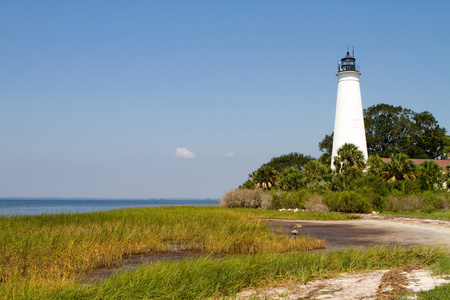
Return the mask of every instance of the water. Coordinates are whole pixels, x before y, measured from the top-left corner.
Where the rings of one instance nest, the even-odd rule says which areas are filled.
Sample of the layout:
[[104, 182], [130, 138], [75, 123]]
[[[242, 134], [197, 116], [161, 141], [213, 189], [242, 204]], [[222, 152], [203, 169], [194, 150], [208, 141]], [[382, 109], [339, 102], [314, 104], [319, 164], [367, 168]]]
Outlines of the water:
[[123, 199], [73, 198], [0, 198], [0, 216], [3, 215], [11, 216], [16, 215], [36, 215], [46, 213], [50, 214], [61, 213], [79, 213], [99, 211], [106, 211], [116, 209], [134, 207], [176, 206], [186, 205], [193, 206], [214, 206], [218, 204], [218, 199]]

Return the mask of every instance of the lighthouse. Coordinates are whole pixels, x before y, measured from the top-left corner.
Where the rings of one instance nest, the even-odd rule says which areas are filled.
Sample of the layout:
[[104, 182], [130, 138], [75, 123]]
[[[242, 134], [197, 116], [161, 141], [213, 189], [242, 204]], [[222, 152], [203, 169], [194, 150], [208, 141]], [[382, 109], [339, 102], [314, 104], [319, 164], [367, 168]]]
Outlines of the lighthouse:
[[335, 169], [333, 162], [339, 148], [346, 143], [351, 143], [358, 147], [363, 153], [365, 160], [367, 160], [368, 155], [365, 131], [360, 86], [359, 78], [361, 74], [358, 67], [355, 63], [355, 57], [347, 52], [346, 56], [339, 61], [338, 66], [338, 71], [336, 75], [338, 78], [338, 85], [336, 105], [334, 133], [331, 162], [331, 169]]

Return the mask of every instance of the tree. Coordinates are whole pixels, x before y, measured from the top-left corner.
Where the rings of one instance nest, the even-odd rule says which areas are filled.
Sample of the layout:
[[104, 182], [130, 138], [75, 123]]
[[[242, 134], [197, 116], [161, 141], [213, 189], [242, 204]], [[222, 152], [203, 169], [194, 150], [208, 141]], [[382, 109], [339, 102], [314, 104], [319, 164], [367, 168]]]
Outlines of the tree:
[[346, 143], [337, 150], [338, 156], [334, 157], [334, 164], [338, 172], [344, 172], [351, 167], [355, 167], [360, 169], [364, 169], [366, 165], [365, 159], [362, 151], [358, 149], [356, 145], [350, 143]]
[[403, 153], [398, 153], [393, 156], [391, 160], [387, 164], [387, 170], [390, 181], [402, 180], [407, 179], [412, 179], [410, 180], [416, 179], [416, 165], [410, 160], [409, 160], [407, 155]]
[[330, 166], [331, 164], [331, 153], [324, 153], [319, 157], [318, 161], [325, 165]]
[[263, 166], [269, 166], [275, 169], [276, 171], [281, 172], [285, 169], [289, 167], [294, 167], [300, 170], [302, 170], [305, 164], [309, 161], [315, 159], [309, 155], [304, 155], [300, 153], [294, 152], [288, 154], [277, 157], [272, 158], [268, 163], [263, 164]]
[[368, 150], [369, 153], [377, 154], [383, 157], [388, 157], [393, 153], [404, 153], [410, 157], [417, 158], [427, 158], [434, 159], [442, 156], [444, 148], [447, 146], [446, 133], [446, 129], [439, 126], [437, 121], [430, 112], [417, 113], [400, 106], [394, 106], [386, 104], [380, 104], [370, 107], [364, 110], [364, 117]]
[[310, 160], [305, 166], [303, 172], [308, 178], [311, 181], [320, 181], [329, 180], [329, 179], [331, 172], [329, 165], [330, 164], [326, 165], [316, 160]]
[[432, 190], [436, 188], [441, 188], [442, 184], [445, 180], [443, 170], [436, 162], [432, 161], [423, 161], [418, 167], [419, 178], [421, 183], [422, 190]]
[[306, 183], [307, 179], [306, 175], [302, 174], [298, 168], [293, 167], [289, 167], [285, 169], [284, 169], [281, 175], [281, 178], [278, 182], [278, 186], [282, 189], [286, 191], [289, 191], [298, 190], [306, 187]]
[[322, 141], [320, 142], [319, 143], [319, 150], [322, 152], [331, 154], [332, 153], [333, 141], [334, 133], [333, 131], [330, 135], [326, 135]]
[[387, 173], [386, 168], [387, 168], [387, 164], [382, 160], [378, 154], [374, 155], [369, 156], [368, 161], [368, 172], [367, 170], [368, 175], [371, 175], [379, 177], [386, 177]]
[[269, 166], [265, 166], [263, 165], [257, 170], [250, 174], [250, 178], [256, 183], [256, 185], [265, 189], [270, 189], [275, 186], [276, 186], [278, 180], [280, 176], [278, 171], [276, 171], [273, 167]]
[[[386, 104], [379, 104], [364, 109], [364, 117], [367, 145], [369, 154], [377, 154], [381, 157], [389, 157], [394, 153], [404, 153], [410, 157], [415, 158], [427, 158], [431, 159], [440, 158], [444, 158], [450, 151], [450, 138], [446, 134], [446, 129], [439, 126], [437, 121], [430, 112], [426, 111], [425, 112], [417, 113], [409, 109]], [[318, 144], [321, 151], [331, 151], [333, 134], [325, 136], [323, 140]]]

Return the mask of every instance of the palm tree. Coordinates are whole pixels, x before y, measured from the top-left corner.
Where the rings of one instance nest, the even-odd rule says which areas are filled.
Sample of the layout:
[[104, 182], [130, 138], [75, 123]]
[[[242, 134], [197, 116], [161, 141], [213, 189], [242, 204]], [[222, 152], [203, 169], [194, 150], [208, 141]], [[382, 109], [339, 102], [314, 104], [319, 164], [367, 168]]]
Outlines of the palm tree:
[[305, 187], [307, 179], [306, 175], [302, 174], [298, 168], [294, 167], [289, 167], [284, 169], [281, 175], [281, 179], [278, 181], [277, 185], [282, 189], [287, 191], [298, 190]]
[[383, 178], [388, 176], [387, 172], [386, 167], [387, 169], [387, 164], [382, 160], [378, 154], [374, 155], [369, 156], [368, 163], [368, 169], [367, 174]]
[[419, 166], [419, 175], [421, 180], [426, 187], [427, 189], [431, 189], [435, 188], [435, 185], [441, 185], [445, 180], [443, 170], [436, 162], [432, 161], [423, 161]]
[[279, 174], [273, 167], [269, 166], [263, 166], [258, 169], [259, 170], [254, 171], [251, 175], [252, 180], [256, 183], [256, 185], [265, 189], [269, 189], [276, 185], [278, 180], [280, 176]]
[[392, 159], [387, 164], [387, 171], [389, 175], [389, 181], [401, 180], [406, 179], [410, 179], [414, 180], [417, 176], [416, 177], [417, 168], [415, 164], [410, 160], [409, 160], [407, 154], [399, 153], [394, 155]]
[[345, 170], [351, 167], [355, 167], [361, 169], [361, 170], [365, 168], [366, 162], [362, 151], [358, 149], [356, 145], [350, 143], [346, 143], [338, 149], [337, 154], [338, 156], [334, 157], [334, 164], [338, 172], [345, 172]]
[[310, 160], [305, 166], [303, 170], [303, 173], [308, 177], [309, 181], [326, 181], [330, 179], [331, 170], [329, 166], [324, 164], [317, 160]]

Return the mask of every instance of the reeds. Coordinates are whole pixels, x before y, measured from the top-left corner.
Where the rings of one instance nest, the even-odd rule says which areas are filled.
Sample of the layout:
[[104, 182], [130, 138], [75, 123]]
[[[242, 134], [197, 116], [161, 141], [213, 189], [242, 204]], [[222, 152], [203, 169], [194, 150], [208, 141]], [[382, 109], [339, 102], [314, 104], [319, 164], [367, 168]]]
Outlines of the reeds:
[[156, 207], [118, 210], [85, 214], [64, 214], [0, 218], [0, 295], [7, 289], [21, 288], [25, 285], [36, 285], [55, 286], [75, 280], [84, 274], [94, 269], [119, 265], [126, 255], [158, 252], [176, 249], [197, 250], [207, 255], [216, 254], [276, 253], [289, 251], [310, 250], [324, 247], [323, 241], [307, 237], [291, 239], [283, 235], [277, 235], [268, 229], [266, 225], [252, 214], [215, 207]]
[[[90, 285], [78, 285], [74, 284], [45, 295], [46, 298], [83, 299], [221, 299], [227, 297], [231, 297], [244, 288], [255, 288], [267, 285], [274, 285], [284, 282], [306, 283], [311, 280], [331, 276], [341, 272], [362, 271], [366, 270], [396, 268], [411, 263], [416, 263], [429, 265], [443, 259], [448, 259], [448, 253], [441, 249], [424, 247], [406, 248], [373, 247], [367, 250], [363, 249], [352, 249], [335, 252], [323, 253], [258, 254], [254, 255], [230, 256], [220, 259], [212, 259], [205, 257], [199, 259], [174, 262], [162, 262], [149, 265], [145, 265], [134, 271], [118, 274], [101, 283], [94, 283]], [[42, 295], [27, 294], [32, 298], [40, 299]]]

